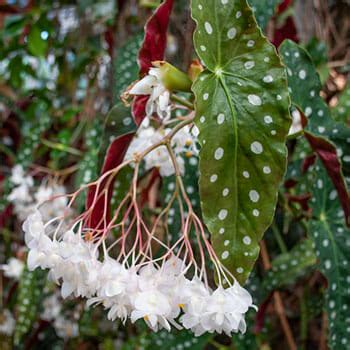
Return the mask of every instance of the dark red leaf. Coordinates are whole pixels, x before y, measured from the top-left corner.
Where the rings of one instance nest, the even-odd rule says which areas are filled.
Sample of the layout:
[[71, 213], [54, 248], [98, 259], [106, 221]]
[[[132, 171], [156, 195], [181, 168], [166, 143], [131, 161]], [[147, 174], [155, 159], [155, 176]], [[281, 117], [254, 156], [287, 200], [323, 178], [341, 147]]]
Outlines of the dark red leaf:
[[13, 206], [11, 205], [9, 205], [5, 207], [5, 209], [1, 212], [0, 213], [0, 229], [1, 229], [6, 226], [7, 221], [12, 217], [13, 213]]
[[[117, 167], [122, 163], [129, 145], [135, 133], [131, 133], [129, 134], [123, 135], [115, 139], [110, 145], [107, 151], [104, 163], [102, 170], [102, 174], [112, 169]], [[87, 222], [88, 227], [95, 229], [102, 227], [101, 221], [105, 213], [107, 213], [106, 221], [108, 222], [110, 219], [110, 200], [112, 195], [114, 179], [109, 186], [107, 194], [107, 202], [102, 195], [99, 199], [95, 204], [88, 223]], [[87, 209], [90, 208], [94, 200], [96, 191], [96, 187], [94, 186], [89, 189], [87, 197], [86, 206]], [[100, 190], [96, 197], [98, 197], [102, 189], [106, 186], [107, 179], [105, 179], [100, 186]], [[107, 208], [104, 206], [107, 205]]]
[[302, 166], [302, 173], [305, 174], [311, 165], [312, 166], [314, 163], [315, 165], [316, 157], [315, 155], [311, 155], [304, 159]]
[[165, 0], [156, 10], [149, 20], [147, 22], [145, 26], [145, 35], [143, 43], [141, 48], [139, 52], [139, 58], [140, 74], [142, 75], [147, 74], [149, 69], [152, 65], [152, 61], [163, 60], [166, 47], [167, 31], [170, 15], [172, 8], [173, 4], [173, 0]]
[[308, 203], [311, 198], [311, 196], [310, 194], [306, 194], [295, 196], [297, 195], [292, 195], [286, 194], [286, 196], [289, 202], [296, 203], [298, 203], [304, 211], [309, 211], [309, 207]]
[[139, 96], [135, 96], [132, 107], [133, 111], [132, 111], [135, 123], [138, 127], [141, 124], [145, 116], [145, 110], [146, 104], [148, 100], [149, 96], [147, 95], [143, 96], [141, 95]]
[[343, 176], [341, 164], [337, 155], [336, 148], [332, 144], [322, 137], [318, 137], [312, 134], [305, 131], [305, 135], [309, 143], [314, 151], [318, 156], [321, 160], [327, 171], [338, 193], [339, 199], [343, 208], [346, 220], [347, 225], [350, 226], [350, 196]]
[[277, 10], [277, 14], [280, 14], [284, 12], [292, 5], [293, 5], [293, 0], [284, 0], [284, 1], [280, 3]]
[[276, 28], [274, 33], [273, 44], [277, 47], [279, 47], [282, 42], [287, 39], [289, 39], [295, 42], [299, 42], [299, 39], [296, 26], [292, 17], [288, 17], [284, 22], [282, 26]]
[[283, 22], [283, 24], [279, 26], [278, 25], [280, 17], [279, 16], [287, 11], [289, 7], [293, 5], [293, 0], [285, 0], [277, 7], [277, 15], [273, 18], [274, 26], [274, 30], [272, 43], [278, 48], [285, 39], [289, 39], [296, 42], [299, 42], [296, 25], [292, 16], [287, 17]]
[[271, 292], [264, 302], [259, 305], [259, 308], [257, 312], [255, 317], [254, 332], [256, 334], [260, 333], [264, 327], [265, 323], [265, 320], [267, 312], [268, 307], [272, 299], [273, 295]]

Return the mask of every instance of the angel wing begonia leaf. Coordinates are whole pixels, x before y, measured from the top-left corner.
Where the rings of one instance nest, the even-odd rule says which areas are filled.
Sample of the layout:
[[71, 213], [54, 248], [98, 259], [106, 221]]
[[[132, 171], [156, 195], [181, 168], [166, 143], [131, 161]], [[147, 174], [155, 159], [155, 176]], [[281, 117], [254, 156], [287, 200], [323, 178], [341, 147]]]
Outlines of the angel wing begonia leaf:
[[[340, 197], [347, 223], [350, 224], [350, 199], [348, 189], [343, 174], [350, 174], [350, 128], [344, 124], [335, 121], [331, 116], [329, 109], [320, 95], [321, 87], [320, 80], [315, 67], [310, 57], [305, 50], [292, 41], [286, 40], [281, 46], [280, 51], [287, 67], [288, 83], [291, 94], [292, 102], [306, 117], [308, 122], [305, 128], [307, 138], [314, 151], [321, 157], [322, 161], [334, 183]], [[335, 173], [335, 169], [338, 169], [338, 174]]]
[[196, 117], [195, 122], [199, 129], [200, 153], [200, 196], [204, 220], [212, 236], [212, 242], [219, 259], [236, 277], [242, 283], [246, 280], [259, 254], [259, 241], [271, 222], [275, 209], [278, 188], [286, 168], [286, 151], [285, 142], [290, 124], [289, 109], [289, 100], [284, 69], [274, 48], [261, 33], [257, 25], [251, 9], [245, 0], [212, 0], [208, 1], [194, 0], [192, 4], [192, 15], [197, 24], [194, 39], [196, 51], [206, 67], [192, 87], [196, 97]]
[[350, 302], [349, 283], [350, 231], [344, 224], [344, 216], [338, 201], [337, 194], [322, 165], [318, 162], [315, 167], [311, 189], [313, 196], [311, 202], [311, 206], [313, 210], [313, 217], [309, 224], [309, 234], [315, 243], [316, 253], [320, 263], [319, 268], [328, 280], [328, 284], [326, 296], [326, 307], [328, 315], [330, 332], [329, 343], [331, 349], [347, 349], [350, 332], [350, 324], [348, 314], [348, 306]]
[[268, 23], [271, 18], [275, 13], [278, 4], [282, 2], [282, 0], [249, 0], [248, 2], [251, 6], [254, 12], [257, 22], [263, 31], [266, 27]]
[[293, 284], [298, 277], [305, 275], [310, 268], [316, 264], [316, 257], [312, 240], [306, 239], [295, 245], [291, 250], [276, 257], [272, 262], [272, 269], [267, 274], [263, 283], [264, 289], [269, 292], [274, 289]]

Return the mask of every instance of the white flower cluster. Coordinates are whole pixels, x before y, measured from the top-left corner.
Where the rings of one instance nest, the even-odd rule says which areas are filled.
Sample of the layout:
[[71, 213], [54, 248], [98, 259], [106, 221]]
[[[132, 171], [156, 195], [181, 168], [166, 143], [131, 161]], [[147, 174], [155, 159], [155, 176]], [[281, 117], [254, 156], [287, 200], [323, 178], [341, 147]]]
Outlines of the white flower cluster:
[[12, 170], [10, 180], [14, 186], [13, 190], [12, 190], [7, 199], [14, 205], [14, 211], [20, 220], [24, 220], [36, 209], [38, 205], [47, 202], [41, 206], [40, 210], [45, 220], [49, 220], [53, 217], [58, 215], [66, 210], [67, 206], [67, 198], [63, 197], [56, 198], [54, 201], [47, 201], [52, 198], [59, 195], [63, 195], [66, 193], [64, 187], [57, 184], [42, 183], [39, 187], [35, 187], [33, 177], [26, 175], [22, 166], [17, 164]]
[[[149, 125], [148, 119], [145, 119], [139, 129], [128, 149], [125, 159], [131, 159], [136, 155], [140, 154], [149, 147], [161, 141], [165, 136], [171, 132], [171, 128], [160, 129], [156, 129], [152, 126]], [[193, 133], [193, 132], [189, 126], [186, 126], [178, 132], [175, 135], [172, 139], [171, 145], [174, 151], [179, 168], [181, 173], [184, 174], [184, 156], [191, 156], [197, 154], [196, 143], [196, 138]], [[159, 168], [160, 176], [169, 176], [174, 174], [175, 170], [168, 152], [166, 146], [160, 146], [153, 150], [144, 157], [146, 170], [156, 167]]]
[[185, 277], [186, 267], [184, 261], [173, 256], [161, 265], [157, 266], [151, 262], [127, 267], [105, 254], [103, 259], [99, 259], [98, 252], [98, 245], [83, 239], [79, 224], [76, 234], [72, 229], [64, 233], [59, 239], [46, 233], [46, 228], [38, 211], [28, 217], [23, 226], [25, 233], [25, 240], [30, 250], [28, 257], [28, 266], [31, 270], [39, 267], [50, 270], [49, 275], [54, 281], [62, 283], [61, 293], [63, 297], [74, 295], [88, 298], [88, 305], [101, 304], [109, 310], [108, 317], [111, 321], [120, 318], [124, 323], [128, 317], [133, 322], [142, 318], [153, 331], [163, 328], [170, 331], [172, 325], [176, 327], [190, 329], [198, 336], [206, 332], [224, 332], [229, 335], [233, 332], [244, 332], [246, 328], [244, 316], [249, 307], [253, 307], [252, 299], [249, 293], [236, 282], [229, 288], [225, 289], [218, 287], [214, 292], [197, 277], [190, 279]]

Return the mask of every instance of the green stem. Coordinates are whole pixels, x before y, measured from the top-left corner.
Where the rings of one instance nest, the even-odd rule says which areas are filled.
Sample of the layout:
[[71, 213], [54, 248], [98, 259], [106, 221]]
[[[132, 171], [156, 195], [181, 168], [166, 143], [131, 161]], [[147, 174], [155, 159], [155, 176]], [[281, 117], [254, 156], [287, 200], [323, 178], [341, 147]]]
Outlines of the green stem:
[[194, 105], [190, 102], [174, 94], [171, 95], [171, 100], [180, 104], [190, 109], [190, 110], [194, 110]]
[[271, 227], [272, 231], [279, 247], [282, 253], [287, 253], [288, 251], [288, 250], [283, 239], [277, 226], [275, 222], [271, 225]]
[[77, 156], [81, 156], [84, 154], [79, 150], [63, 144], [61, 143], [53, 142], [45, 139], [41, 139], [42, 143], [46, 145], [47, 147], [55, 149], [61, 151], [66, 152]]
[[3, 144], [0, 144], [0, 151], [4, 153], [10, 158], [12, 162], [14, 162], [16, 158], [16, 156], [12, 151], [12, 150]]

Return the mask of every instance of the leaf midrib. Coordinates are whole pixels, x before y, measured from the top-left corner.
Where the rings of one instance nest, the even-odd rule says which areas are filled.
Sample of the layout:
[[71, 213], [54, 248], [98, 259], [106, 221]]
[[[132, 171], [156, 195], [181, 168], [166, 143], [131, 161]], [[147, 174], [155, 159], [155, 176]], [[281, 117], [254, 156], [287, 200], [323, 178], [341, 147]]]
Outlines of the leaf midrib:
[[234, 142], [234, 157], [233, 161], [234, 167], [233, 181], [234, 193], [233, 200], [234, 204], [234, 211], [233, 215], [234, 219], [234, 225], [233, 242], [236, 242], [237, 230], [237, 220], [238, 204], [237, 171], [237, 160], [238, 142], [238, 138], [237, 121], [236, 114], [229, 92], [228, 88], [226, 85], [225, 81], [221, 75], [219, 81], [223, 89], [226, 96], [231, 113], [232, 128], [233, 132]]

